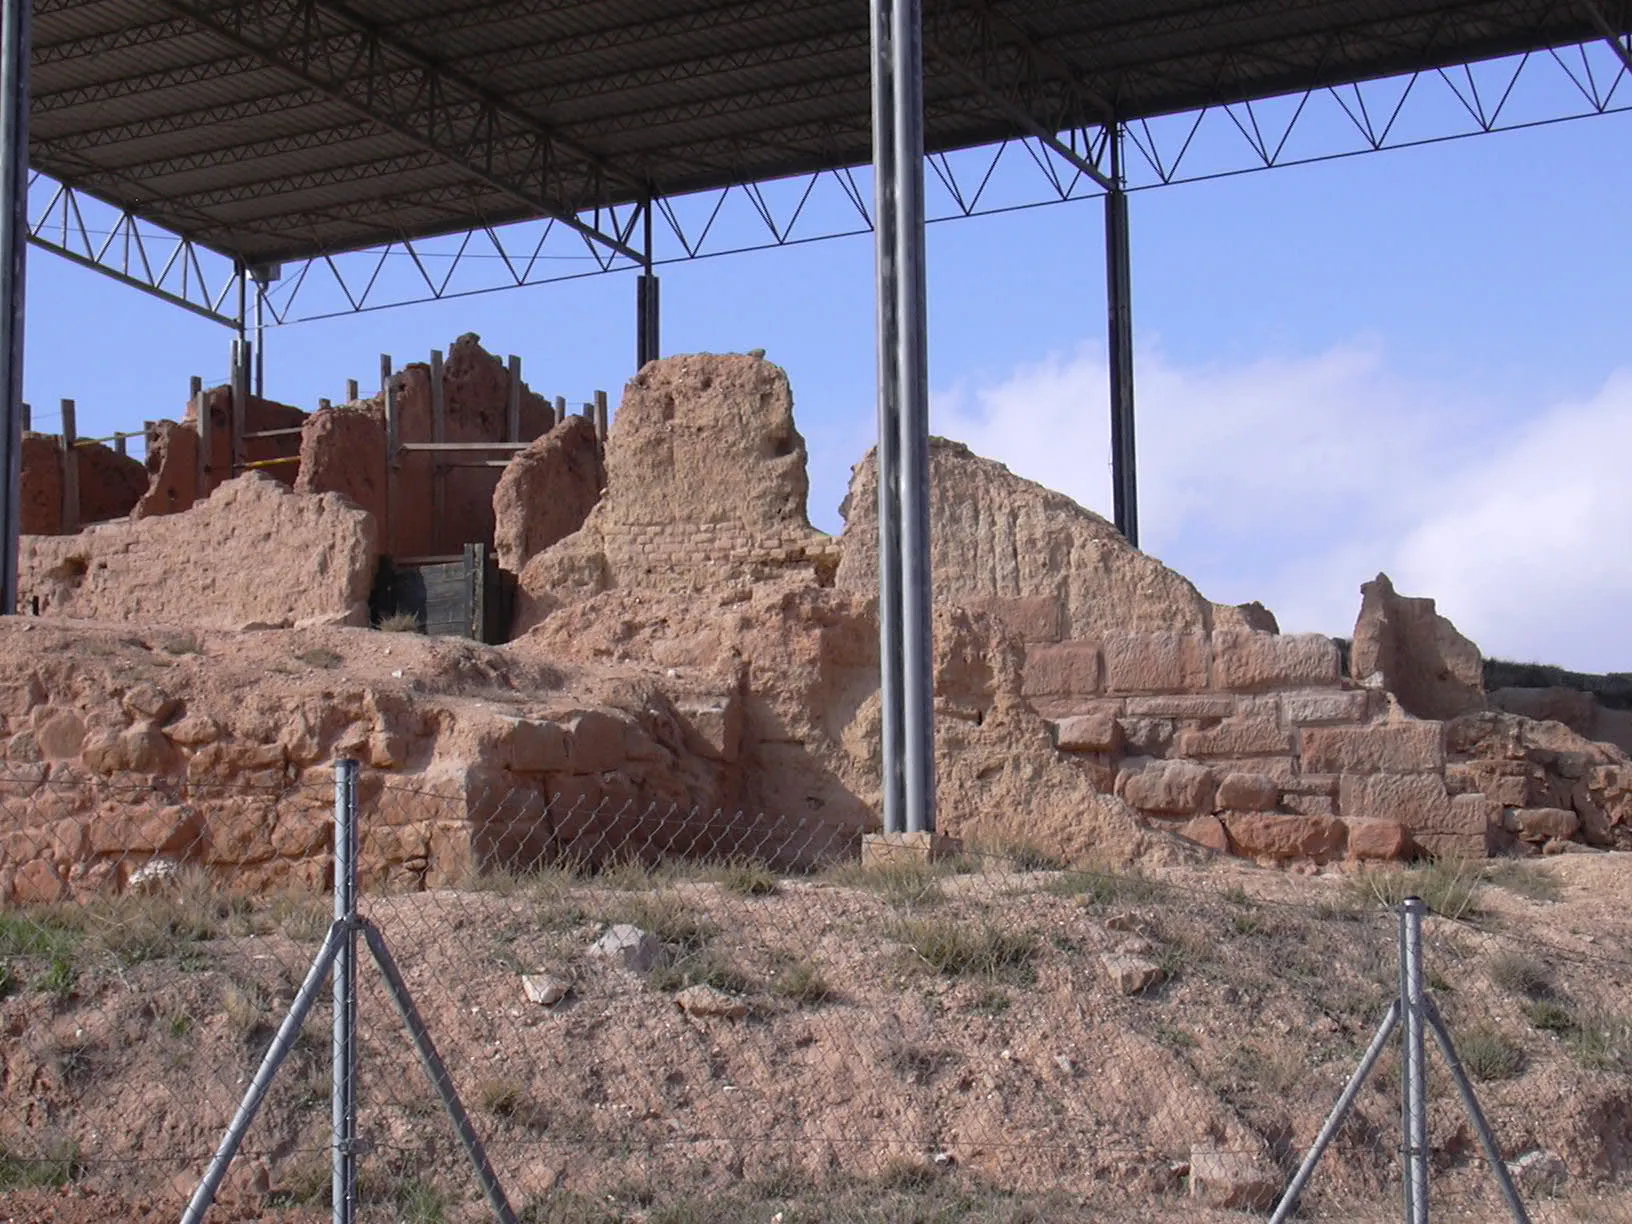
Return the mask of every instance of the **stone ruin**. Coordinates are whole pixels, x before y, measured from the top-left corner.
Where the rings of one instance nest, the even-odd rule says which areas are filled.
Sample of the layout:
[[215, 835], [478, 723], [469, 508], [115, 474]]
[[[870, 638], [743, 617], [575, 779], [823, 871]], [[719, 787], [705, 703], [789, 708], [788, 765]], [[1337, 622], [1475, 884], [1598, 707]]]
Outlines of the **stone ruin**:
[[[448, 498], [448, 533], [488, 533], [518, 585], [512, 640], [503, 647], [366, 630], [366, 592], [382, 553], [383, 417], [368, 400], [307, 417], [293, 483], [251, 472], [184, 510], [24, 541], [24, 582], [42, 615], [0, 623], [0, 709], [7, 737], [0, 891], [27, 900], [111, 886], [147, 858], [188, 851], [250, 887], [319, 880], [327, 857], [321, 784], [336, 752], [368, 763], [362, 864], [369, 878], [411, 886], [455, 884], [483, 865], [610, 848], [661, 855], [751, 844], [788, 867], [851, 853], [879, 819], [875, 478], [870, 455], [855, 468], [839, 538], [809, 525], [805, 454], [785, 373], [757, 357], [694, 355], [651, 363], [630, 382], [603, 448], [588, 422], [570, 418]], [[941, 831], [990, 850], [1025, 846], [1068, 862], [1122, 865], [1224, 852], [1278, 865], [1632, 848], [1632, 716], [1574, 690], [1509, 687], [1487, 695], [1478, 651], [1425, 600], [1398, 596], [1384, 575], [1365, 585], [1352, 645], [1316, 634], [1283, 634], [1263, 607], [1216, 605], [1093, 513], [949, 441], [931, 445], [937, 777]], [[494, 362], [471, 345], [448, 364], [478, 403], [495, 403]], [[433, 547], [434, 524], [404, 517], [392, 548]], [[133, 770], [152, 783], [140, 802], [115, 785]], [[413, 797], [382, 806], [389, 779], [411, 780]]]

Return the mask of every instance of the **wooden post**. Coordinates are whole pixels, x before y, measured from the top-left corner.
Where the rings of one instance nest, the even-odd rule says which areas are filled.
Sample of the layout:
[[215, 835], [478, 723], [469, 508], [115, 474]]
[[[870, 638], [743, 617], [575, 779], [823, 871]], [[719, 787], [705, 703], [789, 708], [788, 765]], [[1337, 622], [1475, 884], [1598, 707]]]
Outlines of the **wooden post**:
[[389, 355], [383, 353], [380, 357], [380, 388], [383, 396], [392, 375], [392, 359]]
[[191, 381], [191, 393], [198, 436], [198, 481], [195, 502], [201, 502], [207, 499], [211, 490], [212, 462], [212, 434], [210, 416], [200, 376], [192, 376]]
[[[434, 349], [430, 356], [430, 387], [432, 426], [432, 442], [439, 445], [446, 442], [445, 400], [443, 383], [444, 365], [442, 351]], [[432, 550], [435, 555], [441, 555], [446, 505], [445, 469], [438, 452], [432, 452], [433, 495], [433, 520], [431, 538]]]
[[598, 389], [595, 393], [594, 407], [596, 434], [600, 443], [604, 445], [608, 436], [609, 426], [609, 413], [607, 392]]
[[[395, 547], [394, 524], [399, 497], [398, 484], [398, 451], [400, 439], [396, 383], [386, 374], [382, 379], [387, 445], [386, 474], [386, 519], [381, 549], [387, 556], [392, 555]], [[389, 369], [390, 357], [382, 357], [382, 371]]]
[[116, 432], [114, 436], [115, 450], [120, 456], [127, 456], [127, 434], [120, 432]]
[[506, 429], [505, 442], [521, 442], [521, 358], [515, 354], [508, 357], [509, 382], [508, 387]]
[[560, 425], [566, 420], [567, 414], [567, 410], [565, 397], [561, 396], [557, 396], [555, 400], [554, 421], [554, 425]]
[[249, 342], [235, 339], [232, 347], [231, 410], [229, 419], [230, 459], [229, 476], [236, 476], [245, 470], [247, 455], [245, 440], [249, 387]]
[[21, 404], [22, 430], [27, 433], [32, 431], [31, 406], [26, 402]]
[[353, 379], [346, 380], [346, 402], [350, 403], [355, 402], [359, 399], [359, 385], [357, 380]]
[[330, 409], [332, 407], [330, 399], [324, 398], [319, 398], [318, 403], [318, 411], [322, 411]]
[[584, 402], [581, 406], [579, 415], [593, 425], [595, 418], [595, 413], [594, 404], [590, 402]]
[[61, 399], [62, 431], [61, 435], [62, 457], [62, 499], [61, 528], [62, 534], [72, 534], [78, 531], [80, 514], [77, 451], [76, 407], [73, 399]]

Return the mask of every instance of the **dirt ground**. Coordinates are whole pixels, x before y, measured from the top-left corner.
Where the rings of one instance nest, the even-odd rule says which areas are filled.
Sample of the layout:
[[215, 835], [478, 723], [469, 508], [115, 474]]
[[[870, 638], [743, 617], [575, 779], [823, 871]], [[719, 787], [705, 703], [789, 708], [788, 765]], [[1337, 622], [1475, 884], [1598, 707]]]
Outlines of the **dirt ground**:
[[[862, 1221], [1226, 1221], [1266, 1216], [1397, 991], [1397, 922], [1385, 903], [1416, 889], [1442, 912], [1426, 923], [1427, 976], [1537, 1221], [1632, 1221], [1632, 871], [1626, 856], [1583, 854], [1476, 869], [1302, 876], [1227, 862], [1127, 876], [1063, 872], [1024, 859], [777, 879], [751, 866], [486, 879], [465, 890], [366, 897], [363, 910], [387, 941], [512, 1202], [534, 1224]], [[0, 1222], [177, 1219], [329, 925], [328, 897], [224, 898], [186, 880], [175, 894], [66, 909], [0, 911]], [[364, 1220], [432, 1222], [488, 1218], [468, 1166], [367, 953], [360, 977], [360, 1185]], [[330, 997], [326, 985], [247, 1140], [213, 1221], [327, 1219]], [[1399, 1056], [1391, 1048], [1307, 1193], [1301, 1219], [1398, 1219]], [[1436, 1219], [1505, 1219], [1471, 1127], [1435, 1052], [1429, 1108]], [[631, 923], [654, 937], [654, 964], [640, 971], [592, 950], [611, 923]], [[522, 975], [555, 977], [568, 993], [553, 1007], [529, 1002]]]

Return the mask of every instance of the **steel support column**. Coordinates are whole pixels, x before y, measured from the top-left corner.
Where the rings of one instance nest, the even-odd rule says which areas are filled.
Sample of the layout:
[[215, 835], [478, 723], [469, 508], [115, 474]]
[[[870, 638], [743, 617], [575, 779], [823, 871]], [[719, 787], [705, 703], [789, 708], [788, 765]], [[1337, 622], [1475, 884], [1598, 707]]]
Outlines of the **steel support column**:
[[884, 826], [886, 833], [935, 830], [933, 695], [932, 691], [926, 282], [924, 251], [924, 178], [921, 0], [872, 0], [874, 170], [876, 198], [879, 413], [878, 469], [880, 537], [880, 621]]
[[877, 419], [876, 470], [878, 501], [878, 541], [881, 698], [881, 760], [884, 833], [899, 833], [905, 829], [905, 796], [902, 766], [902, 659], [899, 637], [901, 606], [901, 563], [897, 508], [899, 497], [899, 411], [897, 381], [899, 335], [896, 294], [896, 231], [900, 215], [895, 199], [897, 158], [893, 120], [893, 65], [891, 55], [891, 0], [871, 0], [872, 104], [875, 204], [875, 276], [878, 415]]
[[0, 521], [0, 614], [9, 615], [17, 612], [20, 515], [21, 453], [26, 267], [28, 227], [28, 147], [30, 0], [4, 0], [0, 5], [0, 396], [4, 397], [4, 419], [0, 434], [0, 468], [4, 475], [3, 517]]
[[1109, 141], [1112, 185], [1105, 197], [1105, 211], [1109, 376], [1113, 511], [1115, 525], [1131, 545], [1138, 548], [1138, 532], [1130, 245], [1127, 197], [1122, 166], [1123, 133], [1119, 123], [1111, 126]]
[[642, 270], [637, 280], [637, 371], [660, 356], [660, 323], [659, 280], [653, 273], [654, 252], [653, 241], [653, 200], [649, 197], [643, 202], [643, 253]]

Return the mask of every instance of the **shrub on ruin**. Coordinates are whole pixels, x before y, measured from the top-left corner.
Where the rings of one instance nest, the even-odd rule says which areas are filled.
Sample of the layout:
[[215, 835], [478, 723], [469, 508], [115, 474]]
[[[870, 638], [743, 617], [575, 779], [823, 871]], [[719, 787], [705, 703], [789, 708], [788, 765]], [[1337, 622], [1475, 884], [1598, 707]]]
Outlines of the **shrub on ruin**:
[[1521, 1047], [1494, 1027], [1487, 1025], [1475, 1025], [1453, 1035], [1457, 1050], [1464, 1067], [1474, 1079], [1488, 1082], [1514, 1078], [1523, 1073], [1526, 1065], [1525, 1053]]
[[65, 1138], [48, 1140], [35, 1150], [25, 1150], [17, 1146], [17, 1140], [0, 1140], [0, 1192], [42, 1188], [57, 1188], [67, 1185], [84, 1174], [85, 1167], [76, 1144]]
[[829, 999], [833, 992], [831, 987], [817, 966], [809, 961], [798, 961], [787, 965], [777, 972], [770, 984], [771, 994], [803, 1006], [815, 1006]]
[[1547, 968], [1532, 958], [1517, 952], [1503, 952], [1492, 958], [1487, 969], [1491, 981], [1501, 989], [1530, 1000], [1545, 1000], [1553, 995], [1552, 978]]
[[380, 618], [375, 625], [377, 629], [384, 632], [407, 633], [419, 633], [423, 631], [417, 614], [409, 612], [396, 612]]

